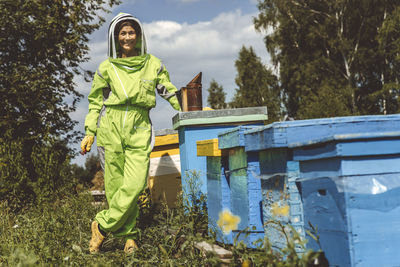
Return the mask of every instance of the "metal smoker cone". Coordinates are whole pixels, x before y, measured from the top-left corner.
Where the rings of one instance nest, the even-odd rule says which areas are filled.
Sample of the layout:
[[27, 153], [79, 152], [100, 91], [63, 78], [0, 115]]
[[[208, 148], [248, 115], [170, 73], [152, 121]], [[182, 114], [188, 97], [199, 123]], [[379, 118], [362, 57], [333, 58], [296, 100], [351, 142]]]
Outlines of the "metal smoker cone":
[[181, 88], [180, 93], [182, 110], [185, 111], [193, 111], [202, 110], [202, 85], [201, 81], [202, 77], [202, 72], [201, 72], [195, 76], [186, 86]]
[[202, 76], [202, 72], [201, 72], [195, 76], [187, 85], [188, 87], [189, 85], [194, 83], [195, 84], [201, 84]]

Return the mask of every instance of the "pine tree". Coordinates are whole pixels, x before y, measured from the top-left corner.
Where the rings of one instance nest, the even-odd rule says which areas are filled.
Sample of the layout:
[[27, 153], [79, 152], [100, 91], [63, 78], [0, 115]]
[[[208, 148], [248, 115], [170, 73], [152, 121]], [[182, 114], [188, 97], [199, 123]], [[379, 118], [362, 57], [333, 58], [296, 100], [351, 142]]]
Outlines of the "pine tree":
[[265, 39], [265, 43], [275, 65], [280, 71], [280, 84], [284, 97], [285, 106], [289, 115], [296, 118], [308, 118], [345, 115], [394, 113], [399, 111], [399, 67], [400, 59], [397, 55], [400, 48], [399, 42], [400, 2], [393, 0], [382, 1], [378, 3], [373, 0], [360, 1], [328, 0], [313, 0], [309, 1], [295, 0], [265, 0], [259, 2], [258, 7], [260, 11], [258, 17], [254, 19], [256, 30], [268, 30]]
[[239, 53], [239, 58], [236, 60], [235, 65], [238, 73], [235, 80], [238, 87], [236, 90], [231, 106], [237, 108], [244, 107], [267, 106], [269, 121], [274, 121], [280, 119], [280, 100], [279, 89], [277, 79], [273, 72], [264, 65], [259, 57], [255, 53], [252, 47], [248, 48], [243, 46]]
[[210, 83], [210, 88], [209, 86], [208, 91], [209, 95], [207, 100], [211, 108], [216, 109], [224, 109], [228, 106], [227, 105], [225, 101], [226, 94], [224, 91], [222, 86], [217, 83], [213, 78]]

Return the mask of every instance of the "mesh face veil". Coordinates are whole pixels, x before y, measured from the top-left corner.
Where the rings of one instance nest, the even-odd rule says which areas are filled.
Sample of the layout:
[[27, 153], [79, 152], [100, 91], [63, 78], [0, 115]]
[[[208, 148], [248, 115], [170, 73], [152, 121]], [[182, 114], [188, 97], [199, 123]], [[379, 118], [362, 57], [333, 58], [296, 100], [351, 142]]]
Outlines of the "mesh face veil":
[[147, 48], [146, 41], [143, 28], [141, 23], [138, 19], [131, 15], [126, 13], [121, 13], [117, 15], [117, 16], [113, 18], [109, 26], [108, 33], [108, 57], [115, 58], [119, 57], [118, 56], [119, 49], [119, 45], [117, 41], [116, 42], [115, 30], [118, 24], [125, 21], [130, 21], [137, 25], [140, 29], [140, 36], [137, 37], [137, 40], [135, 49], [137, 49], [138, 53], [138, 55], [142, 55], [147, 53]]

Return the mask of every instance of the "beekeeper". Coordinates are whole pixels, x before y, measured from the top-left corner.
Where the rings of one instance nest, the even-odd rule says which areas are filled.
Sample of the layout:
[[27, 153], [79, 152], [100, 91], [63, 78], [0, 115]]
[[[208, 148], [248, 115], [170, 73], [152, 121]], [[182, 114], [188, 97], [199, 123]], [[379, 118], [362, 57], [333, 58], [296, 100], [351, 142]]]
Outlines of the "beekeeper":
[[155, 91], [170, 103], [174, 109], [180, 110], [180, 106], [176, 95], [177, 89], [170, 81], [168, 72], [160, 60], [146, 51], [146, 41], [142, 25], [138, 19], [129, 14], [121, 13], [112, 19], [108, 32], [108, 59], [101, 63], [94, 76], [91, 91], [88, 97], [89, 103], [89, 111], [86, 117], [85, 124], [86, 135], [80, 144], [83, 152], [90, 151], [95, 136], [97, 136], [97, 145], [104, 154], [105, 158], [104, 167], [105, 190], [109, 208], [98, 213], [91, 225], [92, 236], [89, 246], [90, 253], [98, 252], [108, 232], [125, 240], [124, 252], [131, 253], [138, 247], [135, 241], [137, 237], [136, 220], [139, 212], [136, 199], [145, 187], [148, 173], [152, 131], [151, 122], [149, 118], [149, 110], [155, 106], [156, 102]]

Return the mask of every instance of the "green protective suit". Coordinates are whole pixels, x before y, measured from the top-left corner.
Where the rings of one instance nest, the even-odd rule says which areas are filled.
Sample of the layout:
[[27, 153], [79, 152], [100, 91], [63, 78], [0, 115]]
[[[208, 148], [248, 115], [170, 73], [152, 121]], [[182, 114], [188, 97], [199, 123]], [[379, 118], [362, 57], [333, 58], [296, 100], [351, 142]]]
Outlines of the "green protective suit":
[[[138, 213], [137, 198], [146, 185], [149, 166], [149, 156], [152, 149], [151, 144], [152, 129], [149, 117], [149, 110], [156, 105], [155, 90], [177, 110], [181, 109], [176, 95], [177, 89], [170, 81], [168, 72], [159, 59], [152, 55], [146, 53], [146, 43], [143, 28], [138, 20], [131, 15], [121, 13], [112, 20], [109, 29], [109, 42], [108, 59], [101, 63], [95, 74], [91, 91], [89, 95], [89, 111], [85, 121], [85, 127], [86, 135], [97, 135], [97, 147], [103, 148], [105, 158], [104, 167], [105, 190], [109, 208], [98, 213], [95, 218], [101, 229], [114, 235], [128, 239], [135, 239], [137, 232], [135, 228]], [[141, 36], [137, 37], [137, 49], [139, 56], [124, 58], [118, 58], [118, 41], [114, 36], [114, 28], [120, 21], [131, 20], [141, 28]]]

